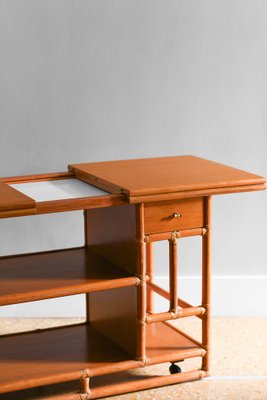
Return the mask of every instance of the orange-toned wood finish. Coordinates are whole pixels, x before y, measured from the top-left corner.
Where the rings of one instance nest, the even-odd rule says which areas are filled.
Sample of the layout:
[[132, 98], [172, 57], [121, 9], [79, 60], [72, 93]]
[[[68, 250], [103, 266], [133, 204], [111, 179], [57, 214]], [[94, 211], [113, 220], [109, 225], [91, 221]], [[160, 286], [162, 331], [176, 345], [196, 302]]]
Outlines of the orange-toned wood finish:
[[155, 242], [165, 240], [169, 240], [173, 237], [179, 238], [186, 237], [190, 237], [194, 236], [203, 235], [207, 232], [205, 228], [191, 228], [193, 229], [188, 229], [180, 231], [175, 231], [158, 233], [154, 234], [147, 234], [145, 235], [145, 239], [146, 243]]
[[41, 201], [36, 203], [36, 214], [42, 214], [53, 213], [71, 211], [76, 210], [93, 209], [98, 208], [109, 207], [119, 205], [125, 205], [125, 196], [117, 195], [103, 195], [105, 196], [88, 197], [72, 199], [57, 200], [49, 201]]
[[[0, 257], [0, 306], [81, 293], [86, 294], [86, 323], [26, 333], [6, 335], [0, 338], [0, 400], [9, 400], [9, 392], [75, 380], [79, 383], [80, 392], [67, 395], [60, 394], [53, 396], [54, 400], [87, 400], [202, 378], [209, 374], [210, 358], [211, 234], [211, 195], [225, 193], [261, 190], [265, 188], [265, 178], [193, 156], [181, 156], [147, 159], [80, 164], [70, 165], [70, 172], [0, 179], [0, 218], [84, 209], [85, 247], [4, 257]], [[110, 192], [104, 196], [37, 202], [10, 187], [8, 183], [32, 182], [45, 180], [64, 179], [75, 177]], [[202, 304], [192, 305], [178, 297], [178, 246], [183, 237], [202, 236]], [[199, 357], [203, 360], [199, 370], [166, 376], [147, 376], [134, 378], [129, 370], [165, 362], [175, 362], [193, 357]], [[169, 240], [169, 292], [153, 283], [153, 241]], [[202, 338], [201, 342], [179, 330], [166, 321], [191, 316], [200, 317], [202, 328]], [[169, 300], [170, 305], [166, 311], [157, 314], [153, 308], [153, 292]], [[22, 399], [22, 393], [15, 392], [16, 400]]]
[[[146, 322], [149, 323], [153, 322], [153, 320], [159, 318], [160, 321], [165, 321], [170, 319], [174, 319], [181, 318], [185, 316], [190, 316], [194, 315], [200, 318], [202, 318], [202, 314], [206, 313], [204, 307], [200, 306], [195, 307], [180, 298], [177, 299], [178, 303], [179, 308], [180, 307], [176, 314], [175, 314], [171, 312], [160, 313], [158, 314], [154, 313], [153, 315], [148, 315], [151, 314], [149, 310], [146, 318]], [[170, 293], [154, 283], [149, 281], [147, 286], [151, 289], [150, 290], [158, 294], [164, 298], [168, 300], [170, 300]], [[159, 316], [162, 314], [163, 318]], [[194, 309], [193, 314], [192, 313], [192, 309], [193, 311]]]
[[136, 320], [137, 316], [136, 303], [136, 287], [125, 287], [114, 290], [108, 290], [91, 293], [89, 293], [89, 323], [101, 333], [107, 337], [130, 354], [132, 359], [135, 359], [136, 341]]
[[0, 178], [0, 182], [3, 182], [9, 184], [21, 183], [30, 182], [47, 181], [61, 179], [65, 179], [72, 178], [75, 176], [73, 172], [67, 171], [69, 172], [58, 172], [54, 173], [38, 174], [19, 176], [15, 176], [11, 177]]
[[124, 269], [131, 274], [135, 274], [136, 270], [136, 261], [137, 257], [136, 238], [135, 206], [129, 205], [123, 205], [110, 208], [108, 207], [101, 209], [91, 209], [86, 211], [87, 231], [86, 235], [87, 239], [87, 243], [91, 249], [116, 265], [117, 265]]
[[[51, 400], [51, 394], [53, 400], [86, 400], [126, 393], [152, 388], [156, 388], [179, 383], [197, 380], [205, 377], [205, 373], [199, 370], [184, 372], [179, 374], [159, 376], [149, 376], [145, 373], [141, 375], [141, 370], [137, 376], [135, 372], [130, 370], [108, 375], [94, 377], [90, 378], [90, 394], [88, 395], [81, 391], [79, 394], [74, 392], [78, 390], [76, 386], [70, 384], [71, 388], [65, 384], [50, 385], [45, 387], [30, 389], [13, 393], [0, 395], [0, 400], [27, 400], [36, 398], [40, 399], [40, 392], [43, 400], [45, 398]], [[69, 393], [71, 389], [73, 393]]]
[[105, 396], [112, 396], [117, 394], [133, 392], [139, 390], [161, 387], [168, 385], [197, 380], [202, 378], [206, 375], [202, 371], [196, 370], [178, 374], [163, 376], [153, 376], [139, 375], [137, 376], [130, 373], [124, 374], [121, 378], [116, 380], [116, 376], [110, 376], [111, 379], [100, 379], [97, 383], [97, 387], [93, 382], [92, 395], [91, 399], [94, 399]]
[[22, 210], [26, 210], [34, 212], [35, 210], [35, 201], [29, 197], [21, 193], [9, 186], [3, 182], [0, 182], [0, 213], [3, 212], [9, 212], [11, 213], [15, 211]]
[[149, 234], [175, 231], [195, 228], [199, 228], [203, 226], [203, 198], [190, 198], [190, 199], [148, 203], [145, 204], [145, 212], [144, 216], [145, 220], [145, 233]]
[[[154, 275], [154, 259], [153, 244], [149, 241], [146, 245], [146, 275], [147, 281], [151, 284], [153, 283]], [[150, 287], [148, 283], [147, 285], [147, 312], [152, 314], [153, 310], [153, 291]]]
[[211, 197], [209, 196], [205, 198], [204, 207], [204, 218], [206, 233], [202, 238], [202, 304], [206, 311], [203, 316], [202, 325], [202, 338], [203, 348], [207, 351], [202, 361], [202, 369], [208, 373], [209, 369], [210, 349], [210, 341], [211, 319], [211, 257]]
[[96, 291], [136, 285], [138, 281], [136, 277], [132, 276], [127, 272], [86, 248], [77, 248], [55, 251], [29, 254], [17, 256], [3, 257], [0, 258], [0, 306], [5, 305], [71, 295]]
[[[69, 165], [69, 170], [82, 180], [85, 176], [88, 181], [96, 186], [104, 184], [116, 193], [125, 193], [130, 199], [133, 197], [135, 203], [138, 196], [154, 195], [176, 193], [182, 195], [189, 191], [191, 192], [190, 197], [194, 197], [194, 192], [201, 190], [205, 191], [206, 196], [214, 193], [213, 190], [224, 189], [226, 194], [236, 190], [242, 191], [242, 187], [247, 187], [257, 185], [257, 190], [265, 188], [265, 180], [263, 177], [221, 164], [194, 156], [177, 156], [173, 157], [150, 158], [114, 161], [76, 164]], [[141, 201], [145, 201], [143, 197]]]
[[[135, 280], [136, 285], [140, 284], [140, 279], [135, 276], [137, 257], [137, 253], [135, 237], [136, 233], [135, 212], [135, 207], [130, 205], [126, 205], [118, 207], [87, 210], [85, 213], [85, 231], [86, 245], [97, 254], [101, 254], [105, 259], [132, 274], [131, 279]], [[127, 351], [133, 358], [135, 357], [136, 337], [136, 325], [137, 311], [136, 288], [129, 288], [127, 289], [112, 291], [104, 291], [88, 294], [88, 322], [98, 330]]]
[[[84, 370], [92, 371], [95, 375], [116, 372], [116, 364], [127, 361], [131, 359], [130, 355], [117, 346], [112, 342], [89, 325], [78, 325], [76, 326], [52, 329], [47, 330], [16, 335], [9, 335], [1, 338], [0, 357], [0, 393], [59, 382], [69, 381], [75, 379], [80, 379]], [[133, 367], [137, 364], [133, 361], [128, 364]]]
[[173, 235], [173, 236], [169, 241], [169, 282], [170, 302], [170, 306], [169, 311], [172, 313], [176, 314], [178, 309], [178, 301], [177, 303], [178, 295], [178, 248], [177, 239], [175, 235]]
[[[117, 345], [87, 323], [74, 326], [55, 328], [42, 331], [11, 335], [1, 336], [0, 359], [0, 393], [59, 382], [65, 382], [86, 376], [95, 376], [108, 374], [139, 367], [139, 363]], [[194, 357], [201, 357], [205, 352], [198, 347], [195, 343], [166, 323], [149, 324], [147, 331], [147, 366], [163, 362], [172, 361]], [[27, 368], [24, 367], [27, 359]]]
[[137, 309], [136, 332], [137, 339], [136, 342], [136, 358], [140, 363], [143, 367], [146, 363], [146, 320], [145, 322], [146, 314], [146, 309], [147, 305], [146, 298], [147, 291], [146, 280], [146, 269], [144, 231], [144, 206], [142, 203], [135, 206], [136, 214], [136, 247], [137, 251], [136, 268], [136, 275], [140, 280], [140, 284], [137, 289]]
[[0, 178], [0, 218], [7, 218], [31, 215], [38, 214], [42, 214], [62, 212], [114, 206], [118, 205], [122, 205], [126, 203], [126, 195], [110, 194], [90, 197], [73, 198], [45, 201], [37, 201], [25, 195], [9, 185], [9, 184], [26, 183], [56, 180], [71, 178], [75, 177], [73, 173], [69, 172], [59, 173], [44, 174], [25, 176], [4, 178]]

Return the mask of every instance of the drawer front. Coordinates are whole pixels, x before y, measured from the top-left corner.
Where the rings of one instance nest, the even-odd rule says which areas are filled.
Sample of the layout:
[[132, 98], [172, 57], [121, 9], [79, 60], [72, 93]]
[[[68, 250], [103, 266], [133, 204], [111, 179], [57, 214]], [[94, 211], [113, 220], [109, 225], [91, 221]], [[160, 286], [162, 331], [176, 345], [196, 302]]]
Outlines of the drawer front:
[[145, 233], [159, 233], [180, 230], [195, 228], [199, 228], [203, 226], [203, 198], [186, 199], [170, 201], [147, 203], [145, 205], [145, 211], [144, 215], [145, 223]]

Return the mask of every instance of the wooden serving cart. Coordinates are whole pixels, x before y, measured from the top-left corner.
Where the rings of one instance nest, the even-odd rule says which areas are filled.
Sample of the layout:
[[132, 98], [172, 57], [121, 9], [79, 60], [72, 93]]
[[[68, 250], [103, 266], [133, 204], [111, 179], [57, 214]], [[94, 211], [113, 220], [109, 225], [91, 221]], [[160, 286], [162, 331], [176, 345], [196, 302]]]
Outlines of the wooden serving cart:
[[[79, 400], [92, 399], [203, 378], [209, 374], [210, 340], [211, 217], [211, 195], [261, 190], [265, 189], [265, 178], [253, 174], [193, 156], [170, 157], [90, 163], [69, 165], [69, 172], [5, 178], [0, 179], [0, 218], [9, 218], [76, 210], [84, 210], [85, 243], [84, 247], [0, 257], [0, 306], [84, 293], [86, 297], [87, 320], [83, 324], [5, 335], [0, 338], [0, 394], [75, 380], [80, 380], [80, 392], [53, 396], [54, 400]], [[178, 296], [178, 242], [182, 237], [202, 236], [202, 301], [200, 305], [192, 305]], [[169, 242], [169, 291], [164, 290], [153, 281], [153, 243], [164, 240]], [[202, 328], [202, 340], [198, 341], [173, 326], [169, 321], [190, 316], [200, 317]], [[129, 371], [164, 362], [170, 362], [170, 374], [162, 376], [142, 376]], [[174, 363], [193, 357], [201, 357], [200, 369], [184, 372]], [[169, 308], [164, 312], [153, 312], [153, 292], [169, 300]]]

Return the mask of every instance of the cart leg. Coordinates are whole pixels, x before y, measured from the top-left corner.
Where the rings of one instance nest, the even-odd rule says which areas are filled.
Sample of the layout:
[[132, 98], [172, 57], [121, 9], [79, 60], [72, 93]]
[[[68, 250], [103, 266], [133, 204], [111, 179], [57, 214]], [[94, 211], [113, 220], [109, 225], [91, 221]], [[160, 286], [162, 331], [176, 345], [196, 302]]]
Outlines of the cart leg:
[[177, 239], [175, 234], [172, 234], [172, 238], [170, 239], [169, 240], [169, 281], [170, 303], [170, 307], [169, 311], [175, 313], [177, 313], [178, 307], [178, 284], [177, 280], [178, 270], [178, 250]]
[[[149, 241], [146, 245], [146, 274], [149, 278], [149, 282], [153, 282], [154, 274], [154, 267], [153, 248], [153, 244]], [[153, 313], [154, 306], [153, 291], [147, 284], [147, 312], [149, 313]]]
[[80, 392], [81, 398], [88, 399], [91, 397], [90, 382], [90, 378], [88, 377], [84, 377], [80, 379]]
[[206, 311], [203, 316], [202, 323], [202, 345], [206, 352], [202, 360], [202, 369], [207, 372], [209, 371], [210, 347], [210, 308], [211, 286], [211, 197], [204, 197], [204, 225], [206, 229], [206, 233], [202, 237], [202, 304]]
[[136, 358], [140, 363], [143, 367], [146, 363], [146, 319], [147, 301], [146, 296], [147, 292], [146, 275], [145, 245], [146, 245], [144, 237], [144, 204], [136, 204], [136, 223], [137, 255], [137, 264], [136, 268], [137, 276], [140, 280], [140, 283], [137, 287], [137, 317], [136, 326], [137, 330], [136, 351]]

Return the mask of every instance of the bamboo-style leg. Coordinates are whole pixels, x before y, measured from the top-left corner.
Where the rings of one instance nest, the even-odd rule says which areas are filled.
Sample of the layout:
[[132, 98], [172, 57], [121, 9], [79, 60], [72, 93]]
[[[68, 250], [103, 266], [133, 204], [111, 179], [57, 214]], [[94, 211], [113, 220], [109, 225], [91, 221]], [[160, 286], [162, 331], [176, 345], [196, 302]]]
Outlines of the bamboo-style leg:
[[[153, 249], [153, 245], [152, 243], [148, 241], [146, 245], [146, 274], [148, 277], [149, 282], [153, 283], [154, 273], [154, 266]], [[149, 313], [153, 313], [153, 290], [147, 284], [147, 312]]]
[[169, 311], [175, 313], [177, 313], [178, 307], [178, 300], [177, 302], [178, 294], [178, 284], [177, 280], [178, 270], [178, 262], [177, 239], [175, 234], [173, 234], [171, 239], [169, 239], [169, 280], [170, 302], [170, 307]]
[[82, 377], [80, 380], [80, 389], [79, 396], [81, 400], [86, 400], [91, 399], [92, 391], [91, 393], [90, 384], [90, 377], [85, 376], [87, 377]]
[[210, 324], [211, 320], [210, 315], [210, 309], [211, 287], [211, 197], [204, 197], [204, 226], [206, 230], [205, 234], [202, 238], [202, 306], [206, 309], [206, 313], [202, 316], [202, 347], [206, 350], [206, 354], [204, 356], [202, 360], [202, 369], [207, 372], [209, 371], [210, 347]]
[[137, 257], [136, 276], [140, 279], [140, 283], [137, 287], [137, 329], [136, 352], [136, 359], [140, 361], [141, 365], [145, 365], [146, 361], [146, 289], [145, 260], [145, 251], [144, 228], [144, 207], [143, 203], [140, 204], [136, 205], [136, 230], [137, 252]]
[[84, 377], [80, 379], [80, 393], [83, 394], [89, 394], [91, 393], [90, 386], [90, 378], [88, 377]]

